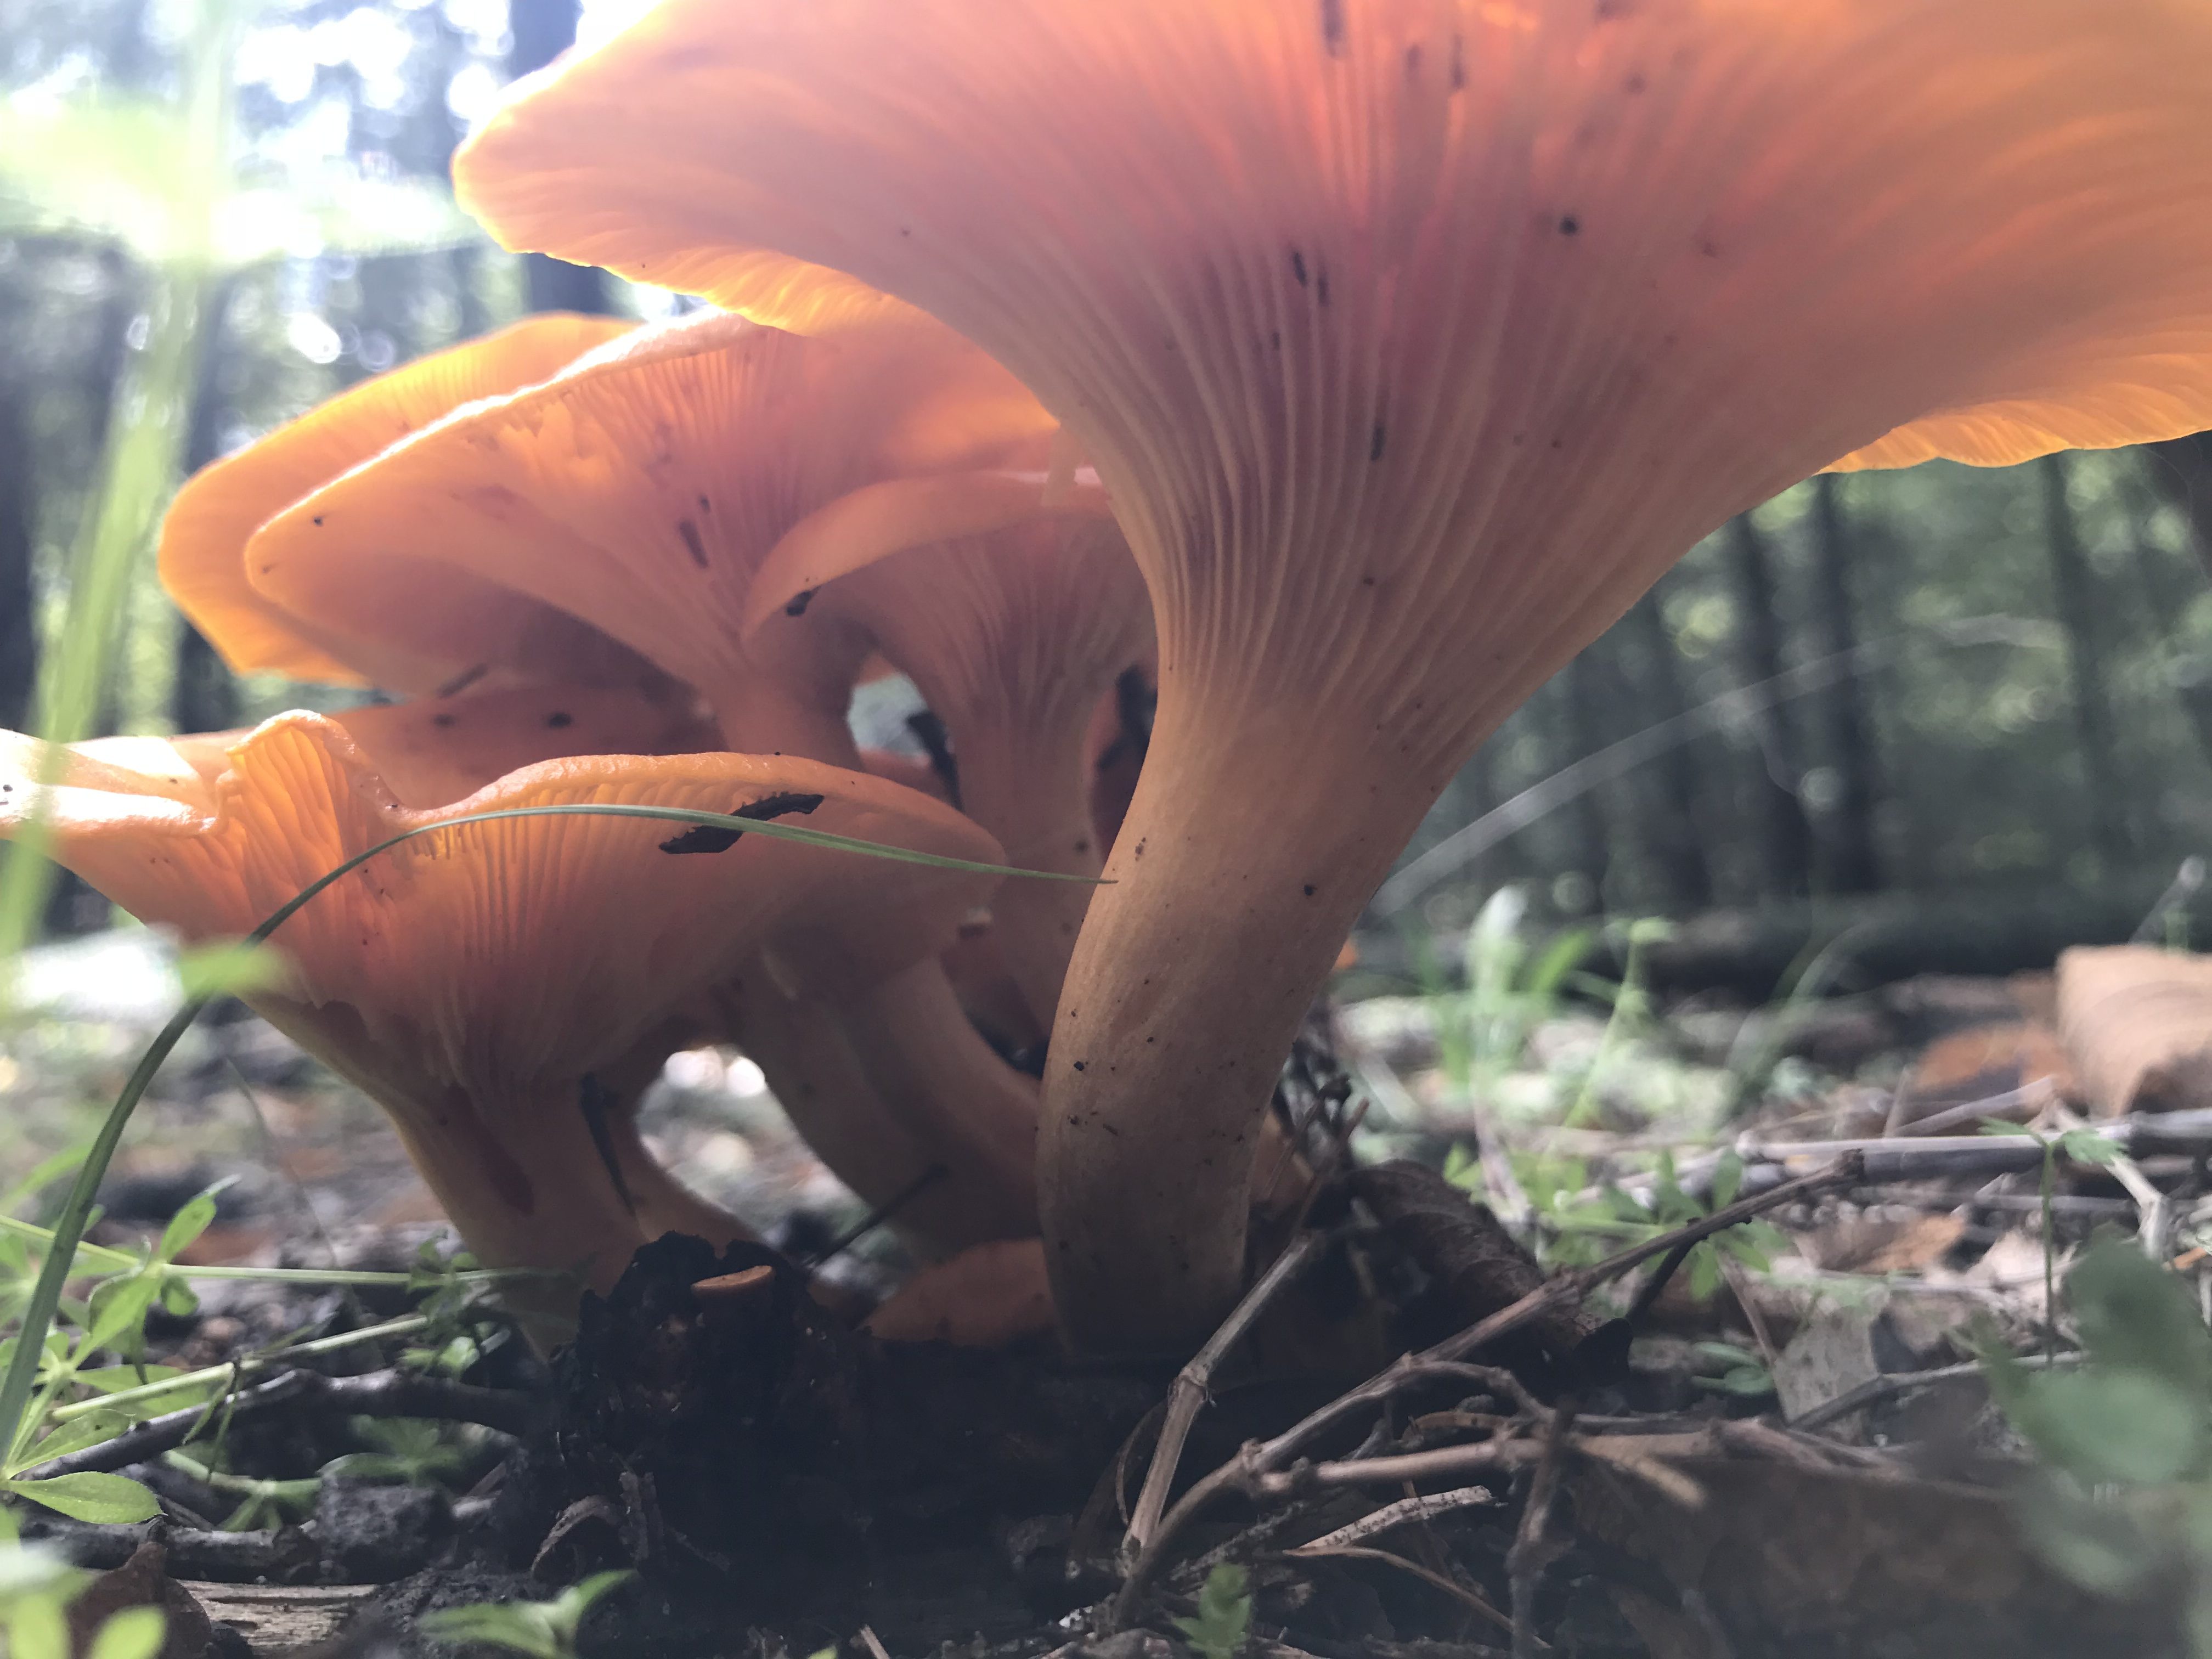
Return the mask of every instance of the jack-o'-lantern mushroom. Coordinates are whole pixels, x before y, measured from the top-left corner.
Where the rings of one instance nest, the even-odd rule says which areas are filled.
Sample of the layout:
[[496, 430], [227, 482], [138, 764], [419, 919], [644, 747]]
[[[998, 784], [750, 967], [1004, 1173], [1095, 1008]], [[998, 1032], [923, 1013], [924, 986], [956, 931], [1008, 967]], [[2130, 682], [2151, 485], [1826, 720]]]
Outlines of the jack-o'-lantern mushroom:
[[[941, 937], [994, 884], [990, 875], [873, 858], [752, 834], [619, 817], [562, 815], [465, 825], [402, 842], [325, 890], [285, 922], [272, 941], [289, 966], [284, 980], [247, 998], [260, 1012], [386, 1106], [414, 1159], [473, 1249], [489, 1265], [582, 1271], [603, 1288], [653, 1230], [697, 1214], [643, 1154], [627, 1113], [595, 1074], [623, 1066], [678, 1007], [750, 956], [791, 954], [796, 975], [821, 969], [817, 912], [872, 888], [885, 915], [911, 919], [931, 908]], [[46, 750], [32, 739], [0, 733], [0, 836], [33, 818], [42, 797], [55, 857], [132, 913], [195, 940], [240, 936], [324, 872], [397, 834], [476, 812], [569, 804], [674, 806], [762, 818], [799, 816], [808, 827], [944, 857], [994, 864], [997, 845], [969, 820], [917, 793], [817, 762], [723, 754], [587, 756], [530, 764], [460, 799], [425, 810], [402, 804], [343, 726], [318, 715], [293, 713], [235, 738], [218, 772], [199, 754], [135, 770], [91, 750], [70, 753], [52, 790], [39, 787]], [[538, 1313], [558, 1313], [557, 1294], [528, 1304]]]
[[[957, 785], [953, 803], [994, 835], [1016, 867], [1096, 878], [1104, 858], [1090, 813], [1093, 759], [1087, 740], [1097, 702], [1151, 647], [1150, 599], [1121, 533], [1098, 502], [1094, 514], [1054, 520], [1030, 509], [1011, 522], [918, 546], [864, 533], [852, 520], [877, 517], [864, 490], [823, 508], [789, 534], [763, 565], [749, 605], [748, 631], [757, 640], [827, 626], [857, 624], [893, 664], [905, 672], [951, 734]], [[1024, 881], [1004, 884], [993, 902], [992, 936], [1041, 1027], [1049, 1028], [1073, 945], [1094, 889], [1087, 884]], [[814, 596], [804, 608], [787, 603], [799, 592]]]
[[[1950, 457], [1982, 465], [2178, 434], [2212, 420], [2212, 8], [2165, 0], [1132, 0], [1085, 8], [1046, 0], [666, 0], [627, 30], [517, 89], [458, 158], [462, 198], [507, 242], [683, 283], [737, 311], [829, 328], [878, 289], [938, 316], [1010, 367], [1061, 420], [1108, 486], [1158, 606], [1161, 697], [1150, 757], [1073, 963], [1053, 1037], [1038, 1179], [1057, 1297], [1070, 1334], [1094, 1347], [1185, 1341], [1210, 1327], [1238, 1287], [1254, 1132], [1291, 1033], [1352, 920], [1424, 811], [1477, 742], [1705, 532], [1812, 471]], [[790, 293], [823, 293], [819, 267], [848, 274], [839, 306], [786, 313]]]
[[[283, 508], [393, 443], [466, 404], [543, 380], [580, 356], [635, 328], [625, 319], [547, 313], [426, 356], [356, 385], [193, 476], [179, 490], [164, 520], [158, 550], [159, 576], [178, 606], [235, 672], [283, 673], [294, 678], [428, 693], [459, 676], [450, 659], [427, 659], [404, 637], [362, 643], [290, 614], [253, 590], [247, 580], [243, 551], [252, 532]], [[529, 641], [513, 654], [544, 678], [616, 684], [648, 683], [654, 678], [640, 659], [564, 615], [538, 611], [508, 631]], [[398, 557], [398, 573], [418, 605], [465, 614], [481, 611], [490, 595], [449, 574]]]
[[458, 410], [276, 514], [250, 542], [245, 564], [257, 592], [323, 631], [380, 649], [398, 645], [465, 667], [486, 651], [471, 617], [425, 612], [410, 572], [432, 565], [590, 623], [703, 694], [732, 748], [754, 753], [791, 752], [857, 767], [844, 711], [868, 649], [859, 630], [750, 646], [741, 632], [754, 573], [782, 535], [808, 514], [859, 487], [912, 474], [939, 474], [947, 484], [1047, 447], [1054, 424], [1024, 389], [975, 349], [927, 318], [906, 317], [823, 340], [792, 335], [728, 315], [702, 313], [633, 333], [580, 359], [541, 385]]

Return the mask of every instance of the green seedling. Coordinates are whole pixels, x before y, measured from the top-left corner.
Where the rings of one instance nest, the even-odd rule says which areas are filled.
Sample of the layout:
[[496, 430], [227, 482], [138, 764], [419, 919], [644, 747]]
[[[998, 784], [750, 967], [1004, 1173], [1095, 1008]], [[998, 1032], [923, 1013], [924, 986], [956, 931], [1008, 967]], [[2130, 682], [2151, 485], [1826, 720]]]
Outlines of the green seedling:
[[2044, 1269], [2046, 1353], [2056, 1354], [2057, 1348], [2056, 1273], [2055, 1205], [2057, 1175], [2062, 1160], [2107, 1168], [2120, 1156], [2120, 1149], [2114, 1141], [2088, 1129], [2072, 1129], [2048, 1137], [2025, 1125], [1987, 1118], [1980, 1125], [1981, 1133], [1995, 1136], [2024, 1137], [2034, 1141], [2041, 1150], [2039, 1211]]
[[574, 1659], [578, 1629], [591, 1607], [608, 1593], [635, 1576], [626, 1570], [596, 1573], [566, 1589], [551, 1601], [474, 1604], [432, 1613], [418, 1621], [417, 1628], [437, 1641], [451, 1644], [481, 1643], [538, 1659]]
[[1213, 1566], [1200, 1590], [1196, 1615], [1174, 1620], [1200, 1659], [1239, 1659], [1248, 1640], [1253, 1606], [1245, 1569], [1238, 1565], [1224, 1562]]

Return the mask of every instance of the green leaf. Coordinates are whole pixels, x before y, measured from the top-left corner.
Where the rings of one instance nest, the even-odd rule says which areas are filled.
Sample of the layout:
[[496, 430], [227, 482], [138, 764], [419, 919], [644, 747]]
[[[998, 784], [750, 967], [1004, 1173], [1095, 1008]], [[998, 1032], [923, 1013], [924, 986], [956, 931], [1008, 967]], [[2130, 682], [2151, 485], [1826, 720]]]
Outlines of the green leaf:
[[2042, 1143], [2043, 1138], [2027, 1125], [2003, 1120], [1983, 1119], [1978, 1127], [1978, 1133], [1986, 1136], [2002, 1136], [2029, 1139]]
[[17, 1601], [7, 1609], [5, 1650], [11, 1659], [70, 1659], [70, 1641], [61, 1600], [51, 1595], [35, 1595]]
[[1598, 936], [1595, 927], [1585, 927], [1568, 930], [1554, 937], [1531, 966], [1525, 981], [1527, 994], [1547, 1006], [1555, 1000], [1566, 977], [1578, 967], [1591, 950]]
[[116, 1474], [79, 1473], [40, 1480], [12, 1480], [0, 1482], [0, 1488], [76, 1520], [101, 1524], [129, 1524], [150, 1520], [161, 1512], [155, 1494], [139, 1483]]
[[60, 1425], [22, 1455], [22, 1467], [32, 1468], [111, 1439], [129, 1427], [132, 1419], [122, 1411], [98, 1411]]
[[1711, 1206], [1713, 1211], [1724, 1209], [1735, 1201], [1741, 1191], [1744, 1173], [1742, 1158], [1732, 1149], [1723, 1153], [1714, 1168], [1711, 1188]]
[[276, 988], [283, 983], [289, 970], [285, 958], [273, 946], [240, 940], [227, 940], [200, 945], [181, 952], [175, 966], [182, 993], [187, 1000], [213, 999]]
[[2202, 1398], [2183, 1393], [2154, 1374], [2135, 1370], [2086, 1367], [2075, 1371], [2047, 1373], [2033, 1380], [2016, 1423], [2021, 1431], [2055, 1465], [2091, 1485], [2114, 1482], [2148, 1485], [2175, 1480], [2201, 1465], [2206, 1448], [2207, 1427]]
[[1251, 1602], [1245, 1569], [1232, 1563], [1221, 1563], [1212, 1570], [1200, 1592], [1196, 1617], [1176, 1619], [1175, 1622], [1202, 1659], [1237, 1659], [1246, 1642], [1251, 1617]]
[[2201, 1401], [2212, 1396], [2212, 1334], [2205, 1328], [2190, 1291], [2181, 1279], [2145, 1257], [2132, 1244], [2106, 1239], [2092, 1244], [2067, 1277], [2064, 1291], [2085, 1346], [2097, 1364], [2130, 1367], [2154, 1373], [2167, 1381], [2177, 1390]]
[[166, 1265], [174, 1261], [177, 1255], [200, 1237], [215, 1220], [217, 1212], [216, 1188], [210, 1188], [187, 1201], [171, 1218], [160, 1237], [154, 1254], [155, 1261]]
[[2076, 1162], [2100, 1166], [2110, 1166], [2123, 1155], [2122, 1148], [2110, 1138], [2090, 1130], [2069, 1130], [2059, 1136], [2055, 1145], [2061, 1153]]
[[166, 1616], [159, 1607], [138, 1606], [120, 1609], [104, 1621], [94, 1636], [86, 1659], [153, 1659], [161, 1650], [167, 1630]]
[[2116, 1506], [2094, 1503], [2064, 1481], [2045, 1476], [2025, 1491], [2013, 1510], [2024, 1534], [2033, 1547], [2071, 1581], [2087, 1589], [2106, 1595], [2124, 1595], [2160, 1566], [2160, 1552], [2130, 1514]]

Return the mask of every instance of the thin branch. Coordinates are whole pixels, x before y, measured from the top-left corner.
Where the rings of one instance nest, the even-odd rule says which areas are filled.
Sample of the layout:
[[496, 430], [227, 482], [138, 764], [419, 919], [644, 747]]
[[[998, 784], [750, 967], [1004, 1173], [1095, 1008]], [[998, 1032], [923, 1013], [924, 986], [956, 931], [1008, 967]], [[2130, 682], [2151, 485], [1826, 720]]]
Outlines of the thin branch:
[[1325, 1234], [1307, 1231], [1279, 1255], [1194, 1358], [1176, 1374], [1168, 1395], [1165, 1412], [1147, 1474], [1120, 1550], [1123, 1562], [1133, 1562], [1158, 1529], [1188, 1436], [1209, 1395], [1209, 1388], [1214, 1371], [1277, 1295], [1298, 1278], [1329, 1243]]
[[[1984, 1369], [1979, 1361], [1970, 1361], [1923, 1371], [1881, 1374], [1833, 1399], [1813, 1407], [1790, 1421], [1790, 1427], [1799, 1431], [1814, 1430], [1912, 1389], [1982, 1376]], [[2016, 1357], [2014, 1363], [2027, 1368], [2063, 1367], [2080, 1363], [2083, 1356], [2074, 1352], [2054, 1355], [2033, 1354]]]
[[1574, 1414], [1571, 1402], [1553, 1415], [1546, 1435], [1542, 1452], [1506, 1562], [1510, 1586], [1513, 1659], [1532, 1659], [1540, 1645], [1534, 1631], [1535, 1599], [1545, 1569], [1559, 1551], [1549, 1536], [1550, 1515], [1558, 1487], [1563, 1453]]
[[1419, 1578], [1452, 1597], [1499, 1629], [1510, 1632], [1513, 1622], [1481, 1596], [1445, 1575], [1390, 1552], [1362, 1546], [1332, 1546], [1325, 1547], [1317, 1543], [1285, 1553], [1294, 1559], [1317, 1559], [1337, 1558], [1374, 1560], [1389, 1565]]
[[1410, 1522], [1426, 1521], [1462, 1508], [1498, 1504], [1498, 1496], [1485, 1486], [1469, 1486], [1431, 1495], [1413, 1495], [1382, 1507], [1363, 1517], [1286, 1552], [1290, 1556], [1317, 1553], [1358, 1542]]
[[1627, 1249], [1591, 1267], [1560, 1273], [1514, 1304], [1428, 1350], [1405, 1357], [1268, 1441], [1249, 1443], [1235, 1458], [1196, 1482], [1163, 1517], [1159, 1528], [1128, 1569], [1122, 1588], [1105, 1614], [1107, 1630], [1122, 1628], [1177, 1534], [1224, 1490], [1265, 1490], [1261, 1483], [1323, 1433], [1344, 1419], [1414, 1383], [1436, 1378], [1441, 1367], [1456, 1364], [1486, 1345], [1524, 1326], [1561, 1301], [1580, 1298], [1644, 1262], [1798, 1200], [1863, 1181], [1863, 1160], [1854, 1155]]

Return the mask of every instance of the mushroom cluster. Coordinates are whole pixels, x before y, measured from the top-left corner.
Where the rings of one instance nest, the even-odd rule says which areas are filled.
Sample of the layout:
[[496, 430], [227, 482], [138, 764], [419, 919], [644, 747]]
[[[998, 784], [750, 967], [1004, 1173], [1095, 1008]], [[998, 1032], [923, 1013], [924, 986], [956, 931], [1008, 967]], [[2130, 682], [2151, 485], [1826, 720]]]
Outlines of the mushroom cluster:
[[[876, 654], [910, 673], [951, 734], [957, 797], [882, 833], [992, 837], [1020, 864], [1108, 878], [1098, 888], [1003, 886], [982, 948], [948, 951], [951, 882], [887, 900], [833, 879], [814, 918], [667, 978], [771, 1067], [821, 1149], [866, 1191], [936, 1166], [993, 1200], [938, 1205], [941, 1243], [1040, 1226], [1062, 1331], [1088, 1349], [1159, 1349], [1202, 1336], [1241, 1286], [1264, 1109], [1293, 1031], [1376, 882], [1472, 748], [1698, 538], [1775, 491], [1824, 468], [1978, 463], [2174, 436], [2212, 423], [2212, 8], [2183, 0], [663, 0], [628, 27], [516, 88], [456, 161], [462, 198], [502, 241], [705, 297], [718, 310], [599, 343], [551, 365], [524, 360], [552, 334], [514, 335], [482, 372], [422, 368], [232, 463], [238, 499], [180, 500], [163, 568], [235, 660], [337, 667], [397, 690], [586, 688], [714, 720], [730, 749], [835, 768], [865, 809], [843, 702]], [[1086, 811], [1097, 723], [1141, 664], [1158, 690], [1148, 759], [1109, 848]], [[976, 1031], [985, 1015], [1049, 1029], [1042, 1091], [1011, 1075]], [[180, 782], [147, 817], [211, 823], [246, 797], [223, 775], [211, 817]], [[559, 1077], [606, 1061], [562, 1032]], [[821, 777], [763, 801], [846, 801]]]

